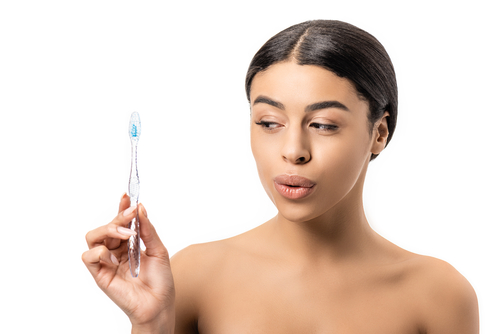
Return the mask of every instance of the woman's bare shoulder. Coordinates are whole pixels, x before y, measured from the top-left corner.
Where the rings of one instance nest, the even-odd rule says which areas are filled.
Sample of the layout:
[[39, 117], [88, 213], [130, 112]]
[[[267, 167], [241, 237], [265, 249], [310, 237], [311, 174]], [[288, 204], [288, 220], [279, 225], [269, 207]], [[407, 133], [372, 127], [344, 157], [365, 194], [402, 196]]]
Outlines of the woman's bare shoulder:
[[208, 271], [216, 266], [221, 266], [226, 262], [230, 261], [248, 251], [247, 245], [251, 245], [250, 241], [254, 233], [254, 229], [233, 237], [204, 243], [193, 244], [179, 251], [171, 258], [172, 264], [172, 269], [177, 271], [181, 274], [189, 272], [196, 267], [196, 271]]
[[232, 266], [236, 263], [240, 262], [252, 252], [252, 243], [254, 232], [257, 228], [230, 238], [198, 244], [193, 244], [176, 253], [171, 259], [171, 263], [174, 279], [178, 278], [175, 283], [177, 288], [177, 281], [189, 282], [189, 286], [191, 290], [197, 286], [207, 285], [207, 282], [211, 279], [218, 279], [225, 268]]
[[228, 252], [230, 247], [225, 240], [217, 241], [190, 245], [176, 253], [171, 259], [172, 270], [175, 276], [182, 276], [183, 279], [186, 279], [192, 275], [194, 271], [198, 274], [194, 276], [200, 276], [199, 274], [207, 274], [207, 271], [221, 264], [219, 262], [224, 261], [223, 254]]
[[419, 306], [422, 323], [428, 333], [479, 333], [478, 304], [476, 295], [472, 286], [464, 276], [460, 273], [451, 265], [445, 261], [433, 257], [413, 254], [406, 263], [407, 269], [410, 274], [413, 292], [412, 295]]
[[449, 293], [473, 293], [474, 291], [471, 285], [464, 276], [449, 263], [435, 257], [413, 254], [409, 259], [407, 263], [408, 270], [413, 273], [414, 281], [415, 284], [420, 287], [426, 287], [429, 293], [436, 293], [440, 294]]
[[211, 290], [207, 288], [218, 284], [218, 279], [220, 275], [216, 274], [224, 267], [227, 267], [228, 255], [232, 253], [231, 249], [235, 248], [226, 240], [217, 241], [190, 245], [175, 254], [171, 259], [171, 267], [174, 279], [175, 291], [176, 327], [176, 333], [197, 333], [197, 324], [200, 312], [201, 305], [203, 305], [203, 301]]

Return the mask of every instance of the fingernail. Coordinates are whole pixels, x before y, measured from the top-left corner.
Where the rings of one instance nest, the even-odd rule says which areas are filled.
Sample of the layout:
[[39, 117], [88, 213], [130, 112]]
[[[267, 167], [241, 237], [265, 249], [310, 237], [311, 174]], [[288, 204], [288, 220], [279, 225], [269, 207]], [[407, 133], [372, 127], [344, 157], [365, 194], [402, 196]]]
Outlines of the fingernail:
[[130, 207], [123, 212], [123, 215], [126, 216], [127, 216], [133, 212], [136, 208], [136, 206], [132, 206]]
[[112, 254], [111, 255], [111, 260], [115, 265], [119, 265], [119, 262], [117, 258]]
[[124, 227], [119, 226], [118, 228], [117, 226], [117, 231], [121, 234], [128, 236], [134, 235], [138, 234], [136, 232]]
[[121, 197], [122, 201], [127, 195], [127, 192], [124, 192]]
[[147, 212], [144, 206], [141, 204], [141, 208], [140, 208], [144, 216], [147, 217]]

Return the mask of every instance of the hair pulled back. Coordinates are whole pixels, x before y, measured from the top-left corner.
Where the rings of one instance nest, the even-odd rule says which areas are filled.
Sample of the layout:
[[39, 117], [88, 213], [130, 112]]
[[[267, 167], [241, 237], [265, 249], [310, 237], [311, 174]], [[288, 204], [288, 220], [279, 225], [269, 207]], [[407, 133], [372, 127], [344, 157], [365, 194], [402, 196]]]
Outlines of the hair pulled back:
[[[316, 20], [301, 23], [290, 27], [277, 34], [267, 41], [254, 56], [250, 64], [246, 78], [246, 92], [249, 102], [252, 80], [257, 73], [264, 71], [272, 65], [281, 62], [293, 60], [300, 65], [316, 65], [326, 69], [341, 77], [349, 79], [354, 85], [361, 98], [368, 100], [370, 113], [368, 117], [370, 131], [374, 123], [382, 117], [386, 110], [389, 114], [387, 121], [389, 132], [387, 143], [391, 140], [396, 124], [398, 99], [395, 72], [389, 56], [380, 42], [370, 34], [363, 30], [345, 22], [330, 20]], [[371, 159], [375, 159], [376, 155], [372, 155]]]

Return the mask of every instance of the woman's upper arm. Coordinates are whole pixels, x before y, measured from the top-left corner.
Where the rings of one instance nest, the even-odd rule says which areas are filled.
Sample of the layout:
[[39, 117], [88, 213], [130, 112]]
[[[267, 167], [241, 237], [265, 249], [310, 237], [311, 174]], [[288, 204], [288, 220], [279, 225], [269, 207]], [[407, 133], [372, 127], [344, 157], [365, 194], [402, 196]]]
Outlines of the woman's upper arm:
[[197, 299], [199, 295], [200, 281], [199, 277], [202, 277], [199, 272], [203, 268], [196, 268], [196, 244], [186, 248], [175, 254], [171, 259], [171, 264], [175, 288], [175, 334], [198, 334], [197, 325], [198, 314]]

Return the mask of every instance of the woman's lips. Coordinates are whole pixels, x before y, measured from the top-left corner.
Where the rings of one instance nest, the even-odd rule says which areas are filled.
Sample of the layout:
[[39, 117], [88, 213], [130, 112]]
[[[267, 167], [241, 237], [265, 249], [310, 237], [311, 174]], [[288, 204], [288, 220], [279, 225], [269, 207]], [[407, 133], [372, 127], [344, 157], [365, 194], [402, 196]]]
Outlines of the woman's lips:
[[299, 199], [303, 198], [307, 196], [313, 192], [316, 184], [307, 178], [296, 175], [283, 174], [275, 177], [274, 182], [275, 189], [283, 196], [289, 199]]

